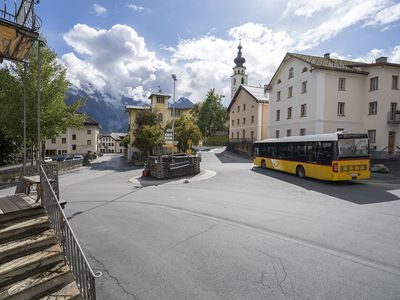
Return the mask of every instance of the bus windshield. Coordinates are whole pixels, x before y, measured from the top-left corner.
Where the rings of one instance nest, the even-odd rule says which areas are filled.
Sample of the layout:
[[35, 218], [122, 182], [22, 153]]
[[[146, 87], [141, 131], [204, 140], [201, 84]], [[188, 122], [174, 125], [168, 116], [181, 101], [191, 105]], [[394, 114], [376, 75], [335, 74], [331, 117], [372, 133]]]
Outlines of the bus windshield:
[[338, 139], [339, 156], [342, 157], [369, 156], [368, 142], [368, 138], [348, 138], [344, 139]]

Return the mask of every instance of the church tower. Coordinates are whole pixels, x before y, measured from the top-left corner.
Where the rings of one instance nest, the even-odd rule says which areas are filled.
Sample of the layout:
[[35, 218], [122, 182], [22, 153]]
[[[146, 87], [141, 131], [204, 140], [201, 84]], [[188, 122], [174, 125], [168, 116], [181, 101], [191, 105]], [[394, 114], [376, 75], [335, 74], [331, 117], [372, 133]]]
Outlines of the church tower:
[[241, 42], [240, 42], [238, 47], [238, 52], [237, 56], [234, 60], [235, 66], [233, 69], [233, 74], [231, 77], [231, 99], [241, 84], [246, 85], [248, 84], [248, 75], [246, 75], [246, 67], [242, 64], [244, 64], [246, 60], [245, 59], [242, 55], [242, 49]]

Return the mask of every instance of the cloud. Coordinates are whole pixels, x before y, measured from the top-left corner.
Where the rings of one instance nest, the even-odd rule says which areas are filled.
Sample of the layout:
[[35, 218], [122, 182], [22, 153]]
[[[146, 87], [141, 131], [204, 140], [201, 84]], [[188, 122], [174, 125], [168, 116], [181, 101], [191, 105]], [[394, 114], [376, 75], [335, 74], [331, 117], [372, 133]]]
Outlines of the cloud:
[[392, 23], [397, 21], [400, 20], [400, 3], [399, 3], [392, 5], [385, 8], [381, 10], [376, 14], [372, 16], [372, 18], [365, 23], [365, 26], [372, 25], [383, 25]]
[[128, 7], [128, 8], [135, 11], [142, 12], [140, 11], [144, 11], [147, 9], [144, 7], [133, 4], [130, 4], [126, 6]]
[[323, 0], [290, 0], [287, 4], [286, 8], [281, 17], [285, 17], [291, 15], [307, 17], [307, 18], [311, 17], [316, 13], [321, 11], [325, 11], [327, 9], [331, 9], [337, 7], [342, 4], [346, 0], [329, 0], [331, 1]]
[[96, 15], [99, 16], [105, 15], [107, 13], [107, 9], [104, 7], [98, 4], [93, 4], [92, 7], [93, 10]]
[[61, 60], [67, 68], [67, 75], [70, 82], [75, 86], [86, 91], [87, 93], [92, 94], [96, 91], [109, 94], [116, 96], [123, 94], [127, 96], [134, 96], [138, 100], [145, 99], [148, 92], [157, 79], [162, 80], [171, 69], [168, 63], [161, 59], [152, 51], [147, 48], [143, 37], [139, 36], [135, 30], [128, 26], [119, 24], [112, 26], [109, 30], [103, 29], [97, 29], [81, 24], [77, 24], [68, 32], [64, 35], [64, 39], [67, 44], [72, 47], [73, 51], [62, 56]]

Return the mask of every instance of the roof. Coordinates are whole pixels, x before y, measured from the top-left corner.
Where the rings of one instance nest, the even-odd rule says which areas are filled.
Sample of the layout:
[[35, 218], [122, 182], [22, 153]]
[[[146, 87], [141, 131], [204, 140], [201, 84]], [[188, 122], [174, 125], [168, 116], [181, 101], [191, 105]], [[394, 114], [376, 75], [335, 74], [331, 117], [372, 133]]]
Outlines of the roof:
[[125, 108], [126, 112], [128, 110], [143, 110], [150, 109], [150, 106], [146, 106], [130, 105], [126, 105]]
[[110, 137], [115, 140], [118, 141], [122, 140], [127, 134], [128, 133], [105, 133], [107, 134], [102, 134], [102, 138], [105, 137]]
[[274, 74], [269, 83], [270, 87], [280, 70], [287, 60], [291, 58], [295, 58], [307, 63], [311, 65], [315, 69], [320, 69], [353, 73], [366, 75], [370, 73], [356, 68], [367, 66], [370, 64], [362, 63], [357, 61], [353, 61], [337, 59], [328, 57], [324, 57], [309, 55], [293, 53], [288, 52], [285, 56], [281, 63]]
[[150, 99], [154, 96], [161, 96], [169, 98], [167, 99], [171, 98], [171, 96], [167, 94], [166, 94], [162, 91], [160, 87], [159, 86], [159, 91], [151, 94], [148, 98], [149, 99]]
[[264, 91], [265, 90], [261, 87], [250, 86], [240, 85], [238, 89], [232, 98], [232, 99], [227, 109], [229, 112], [232, 106], [239, 94], [241, 90], [243, 90], [247, 92], [256, 102], [261, 103], [269, 103], [269, 99], [265, 96]]
[[99, 123], [93, 119], [91, 117], [87, 116], [85, 122], [84, 120], [84, 125], [91, 125], [101, 127]]

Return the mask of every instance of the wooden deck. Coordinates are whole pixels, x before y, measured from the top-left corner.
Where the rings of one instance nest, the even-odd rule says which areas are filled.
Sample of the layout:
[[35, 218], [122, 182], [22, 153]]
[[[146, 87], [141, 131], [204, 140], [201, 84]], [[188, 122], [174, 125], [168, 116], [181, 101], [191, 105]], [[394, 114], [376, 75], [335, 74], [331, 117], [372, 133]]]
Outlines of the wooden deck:
[[4, 214], [17, 211], [29, 209], [40, 206], [40, 204], [39, 203], [35, 203], [35, 199], [30, 196], [28, 196], [24, 194], [15, 194], [17, 195], [13, 195], [2, 197], [0, 199], [0, 214]]

